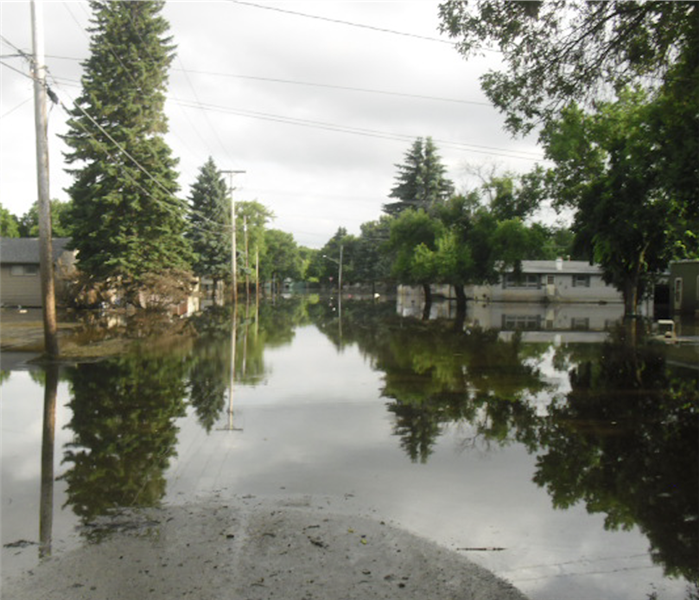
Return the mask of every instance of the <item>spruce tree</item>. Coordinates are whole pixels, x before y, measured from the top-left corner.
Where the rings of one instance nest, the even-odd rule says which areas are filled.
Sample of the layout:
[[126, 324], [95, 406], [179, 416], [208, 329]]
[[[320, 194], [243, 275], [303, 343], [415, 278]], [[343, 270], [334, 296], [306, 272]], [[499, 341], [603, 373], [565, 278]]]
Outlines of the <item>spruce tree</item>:
[[430, 210], [435, 206], [443, 203], [453, 194], [454, 188], [453, 183], [445, 176], [446, 170], [431, 138], [417, 138], [405, 156], [405, 163], [395, 165], [398, 170], [395, 184], [388, 197], [398, 198], [398, 202], [383, 205], [383, 211], [390, 215], [396, 215], [408, 208]]
[[193, 267], [196, 274], [210, 276], [215, 282], [222, 279], [231, 272], [230, 202], [226, 183], [211, 157], [201, 168], [196, 181], [192, 186], [189, 197], [191, 212], [189, 231], [187, 235], [191, 242], [194, 254]]
[[163, 137], [167, 130], [167, 120], [164, 111], [167, 71], [174, 57], [174, 47], [168, 34], [169, 24], [160, 14], [165, 2], [150, 0], [123, 2], [92, 1], [91, 55], [83, 64], [82, 91], [71, 113], [68, 133], [63, 137], [71, 150], [65, 155], [75, 181], [68, 190], [72, 199], [73, 245], [78, 251], [78, 268], [97, 281], [111, 280], [138, 287], [147, 277], [188, 269], [190, 257], [189, 243], [184, 236], [186, 203], [174, 195], [178, 192], [176, 161]]

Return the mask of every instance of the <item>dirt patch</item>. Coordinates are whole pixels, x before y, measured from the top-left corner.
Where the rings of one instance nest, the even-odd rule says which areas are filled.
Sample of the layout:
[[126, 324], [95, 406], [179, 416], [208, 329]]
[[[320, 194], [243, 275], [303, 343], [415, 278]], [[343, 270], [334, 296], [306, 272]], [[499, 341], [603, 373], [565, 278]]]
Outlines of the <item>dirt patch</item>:
[[[113, 328], [80, 322], [74, 318], [59, 318], [58, 332], [60, 360], [86, 360], [113, 357], [127, 352], [137, 345], [148, 345], [152, 347], [173, 345], [182, 346], [183, 337], [187, 337], [180, 323], [162, 325], [150, 332], [141, 325], [132, 327], [128, 324]], [[13, 309], [3, 309], [1, 314], [0, 341], [0, 351], [4, 352], [41, 354], [44, 350], [43, 316], [40, 309], [31, 309], [20, 311]], [[148, 316], [142, 320], [147, 321]]]
[[388, 524], [361, 516], [331, 514], [313, 501], [240, 499], [122, 514], [107, 540], [47, 560], [32, 572], [3, 585], [3, 599], [38, 598], [49, 600], [122, 600], [137, 598], [169, 599], [174, 598], [268, 600], [274, 598], [310, 600], [379, 598], [409, 600], [414, 599], [527, 600], [517, 589], [459, 555]]

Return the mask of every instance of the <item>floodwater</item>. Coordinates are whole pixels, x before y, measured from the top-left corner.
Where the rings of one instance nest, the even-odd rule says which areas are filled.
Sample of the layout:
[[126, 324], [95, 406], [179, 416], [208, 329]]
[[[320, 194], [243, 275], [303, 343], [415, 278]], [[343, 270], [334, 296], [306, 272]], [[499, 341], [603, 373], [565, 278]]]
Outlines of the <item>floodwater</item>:
[[217, 308], [190, 320], [188, 331], [176, 344], [147, 344], [134, 354], [46, 371], [24, 366], [2, 373], [2, 576], [35, 566], [41, 557], [109, 536], [108, 521], [98, 518], [118, 508], [182, 504], [213, 496], [295, 496], [333, 499], [333, 509], [383, 518], [455, 550], [512, 582], [533, 600], [605, 598], [611, 600], [697, 598], [699, 570], [699, 436], [699, 357], [697, 346], [677, 347], [660, 342], [629, 344], [615, 326], [617, 307], [538, 307], [495, 305], [471, 307], [465, 325], [451, 320], [449, 305], [434, 305], [432, 321], [419, 321], [423, 309], [414, 302], [343, 301], [342, 307], [318, 298], [291, 298], [274, 303], [240, 308], [233, 328], [230, 310]]

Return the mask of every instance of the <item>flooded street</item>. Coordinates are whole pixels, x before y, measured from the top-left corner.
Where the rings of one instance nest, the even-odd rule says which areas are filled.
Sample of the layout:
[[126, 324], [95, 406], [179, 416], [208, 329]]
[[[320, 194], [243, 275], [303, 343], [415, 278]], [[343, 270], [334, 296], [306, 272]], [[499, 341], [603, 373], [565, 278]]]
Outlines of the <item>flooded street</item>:
[[585, 316], [518, 314], [501, 306], [487, 314], [475, 306], [463, 327], [448, 319], [424, 321], [409, 317], [411, 306], [346, 300], [340, 308], [327, 300], [292, 298], [270, 305], [241, 307], [233, 328], [230, 311], [218, 308], [191, 319], [189, 333], [172, 345], [145, 344], [139, 351], [99, 361], [63, 365], [57, 373], [29, 367], [16, 360], [17, 370], [2, 372], [2, 578], [35, 566], [43, 555], [57, 554], [110, 536], [108, 515], [118, 508], [175, 507], [226, 498], [287, 498], [328, 506], [333, 512], [381, 519], [456, 551], [511, 583], [533, 600], [606, 598], [611, 600], [696, 598], [699, 557], [697, 416], [699, 377], [697, 346], [681, 348], [660, 342], [632, 345], [623, 342], [611, 316], [598, 309]]

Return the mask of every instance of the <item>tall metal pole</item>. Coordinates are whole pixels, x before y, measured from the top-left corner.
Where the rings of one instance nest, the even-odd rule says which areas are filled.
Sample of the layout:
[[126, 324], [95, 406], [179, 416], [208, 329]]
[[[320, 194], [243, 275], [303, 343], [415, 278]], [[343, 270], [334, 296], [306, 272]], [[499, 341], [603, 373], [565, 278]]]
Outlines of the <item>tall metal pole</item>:
[[55, 292], [51, 238], [51, 219], [50, 210], [47, 124], [47, 109], [46, 72], [44, 63], [43, 8], [41, 1], [31, 0], [32, 43], [33, 47], [33, 63], [36, 145], [38, 197], [39, 237], [39, 249], [41, 288], [43, 300], [43, 311], [45, 354], [52, 358], [58, 357], [59, 351], [56, 317]]
[[241, 170], [224, 170], [220, 172], [229, 175], [229, 187], [231, 210], [231, 238], [232, 254], [231, 258], [232, 288], [233, 286], [232, 295], [234, 304], [237, 304], [238, 297], [237, 294], [237, 258], [236, 235], [236, 217], [235, 202], [233, 194], [233, 175], [243, 173], [247, 171]]

